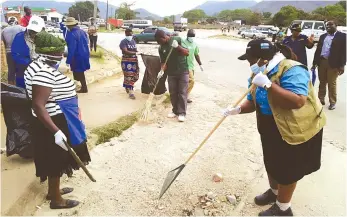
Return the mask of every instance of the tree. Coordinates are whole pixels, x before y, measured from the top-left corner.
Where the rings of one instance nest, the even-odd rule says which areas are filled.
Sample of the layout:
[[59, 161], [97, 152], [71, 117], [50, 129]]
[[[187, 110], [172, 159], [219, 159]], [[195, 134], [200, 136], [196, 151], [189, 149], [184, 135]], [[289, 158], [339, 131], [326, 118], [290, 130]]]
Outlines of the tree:
[[[69, 16], [73, 17], [78, 20], [80, 17], [81, 21], [86, 21], [90, 18], [93, 17], [94, 9], [94, 5], [93, 3], [89, 1], [84, 1], [86, 2], [77, 2], [69, 8]], [[97, 9], [97, 12], [99, 12], [99, 9]]]
[[207, 16], [205, 12], [203, 10], [199, 9], [196, 9], [192, 10], [186, 11], [183, 13], [183, 17], [187, 18], [189, 23], [196, 22], [202, 19], [202, 18], [206, 18]]
[[339, 2], [335, 5], [339, 5], [342, 6], [345, 11], [346, 11], [346, 1], [341, 1]]
[[125, 2], [120, 5], [120, 6], [116, 11], [116, 17], [119, 19], [129, 20], [136, 19], [136, 15], [139, 14], [139, 13], [132, 10], [131, 9], [130, 7], [134, 5], [133, 4], [129, 4]]
[[328, 5], [324, 7], [320, 7], [313, 11], [312, 14], [315, 18], [323, 20], [333, 20], [339, 25], [346, 25], [346, 11], [340, 3], [338, 3], [334, 5]]
[[289, 26], [293, 20], [298, 19], [300, 13], [299, 10], [292, 6], [285, 6], [281, 8], [279, 12], [274, 15], [273, 20], [274, 24], [278, 25], [279, 26]]
[[207, 18], [206, 21], [207, 23], [212, 24], [216, 22], [217, 20], [217, 18], [213, 16], [211, 16]]
[[163, 22], [165, 24], [169, 24], [173, 21], [172, 20], [171, 21], [169, 17], [164, 17]]
[[263, 12], [263, 14], [262, 14], [265, 19], [269, 19], [271, 17], [272, 13], [270, 12]]
[[246, 20], [247, 24], [252, 25], [257, 25], [261, 24], [262, 18], [263, 20], [263, 15], [260, 13], [258, 13], [256, 12], [252, 14], [248, 20], [247, 22]]

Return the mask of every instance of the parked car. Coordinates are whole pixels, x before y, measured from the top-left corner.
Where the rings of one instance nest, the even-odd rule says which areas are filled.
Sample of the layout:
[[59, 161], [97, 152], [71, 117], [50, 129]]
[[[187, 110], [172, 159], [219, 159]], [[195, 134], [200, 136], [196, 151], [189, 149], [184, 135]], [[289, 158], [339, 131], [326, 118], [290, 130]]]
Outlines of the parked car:
[[241, 27], [238, 32], [238, 35], [240, 35], [242, 31], [244, 31], [248, 28], [244, 27]]
[[263, 33], [257, 30], [245, 30], [241, 32], [242, 39], [243, 38], [251, 38], [255, 39], [257, 38], [261, 38], [263, 39], [267, 37], [267, 34], [263, 34]]
[[154, 42], [156, 41], [154, 35], [155, 37], [155, 33], [159, 28], [159, 30], [163, 30], [167, 35], [172, 36], [178, 36], [178, 33], [174, 32], [172, 32], [168, 29], [164, 27], [160, 27], [152, 26], [147, 28], [139, 34], [135, 34], [133, 37], [136, 42], [138, 43], [142, 42], [146, 43], [150, 42]]

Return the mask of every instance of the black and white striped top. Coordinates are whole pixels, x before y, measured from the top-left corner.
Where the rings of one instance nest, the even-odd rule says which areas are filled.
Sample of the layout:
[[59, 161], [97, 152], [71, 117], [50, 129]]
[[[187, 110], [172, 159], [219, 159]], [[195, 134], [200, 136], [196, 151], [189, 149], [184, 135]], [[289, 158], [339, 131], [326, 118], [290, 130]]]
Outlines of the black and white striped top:
[[[75, 85], [73, 81], [54, 68], [43, 62], [44, 59], [40, 57], [40, 58], [32, 62], [28, 67], [25, 72], [24, 76], [26, 88], [30, 99], [32, 99], [32, 85], [36, 85], [41, 86], [52, 88], [52, 91], [47, 102], [46, 106], [45, 106], [50, 116], [54, 116], [60, 114], [62, 112], [59, 106], [56, 102], [56, 100], [65, 100], [76, 96]], [[36, 113], [32, 110], [33, 115], [36, 117]]]

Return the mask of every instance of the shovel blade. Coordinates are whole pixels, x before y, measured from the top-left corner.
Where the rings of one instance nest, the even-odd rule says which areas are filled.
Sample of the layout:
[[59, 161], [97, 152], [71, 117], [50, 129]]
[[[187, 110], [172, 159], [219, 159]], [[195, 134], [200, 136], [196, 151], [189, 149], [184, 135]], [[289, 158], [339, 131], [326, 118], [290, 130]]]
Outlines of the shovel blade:
[[161, 199], [161, 198], [169, 188], [171, 185], [176, 179], [183, 169], [184, 169], [185, 165], [186, 164], [183, 164], [178, 167], [174, 169], [169, 172], [168, 173], [165, 180], [160, 193], [159, 199]]

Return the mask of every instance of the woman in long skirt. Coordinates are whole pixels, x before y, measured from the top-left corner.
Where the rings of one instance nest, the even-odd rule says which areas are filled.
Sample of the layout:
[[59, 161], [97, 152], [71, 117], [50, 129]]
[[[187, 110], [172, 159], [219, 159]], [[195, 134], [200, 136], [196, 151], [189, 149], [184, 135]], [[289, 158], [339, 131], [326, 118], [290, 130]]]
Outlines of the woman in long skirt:
[[126, 38], [122, 40], [120, 44], [120, 48], [122, 51], [123, 55], [121, 63], [122, 68], [124, 76], [124, 79], [123, 86], [131, 99], [136, 99], [133, 89], [134, 89], [134, 84], [138, 81], [139, 77], [139, 68], [138, 59], [136, 55], [137, 51], [137, 47], [132, 35], [132, 30], [130, 29], [126, 29], [125, 32]]
[[[43, 183], [48, 177], [48, 194], [46, 199], [51, 200], [50, 208], [57, 209], [71, 208], [76, 206], [80, 203], [75, 200], [67, 200], [62, 198], [63, 194], [69, 193], [74, 190], [71, 188], [60, 189], [60, 177], [64, 174], [72, 175], [72, 169], [79, 169], [79, 167], [68, 151], [66, 142], [71, 146], [82, 161], [87, 165], [91, 160], [86, 144], [87, 140], [84, 123], [80, 120], [80, 114], [74, 82], [57, 70], [64, 51], [64, 42], [50, 34], [46, 33], [41, 33], [39, 37], [44, 37], [44, 49], [37, 43], [37, 49], [40, 53], [41, 57], [31, 63], [25, 71], [25, 83], [28, 96], [32, 101], [33, 126], [32, 129], [33, 143], [35, 146], [34, 158], [36, 170], [36, 176], [40, 178]], [[43, 52], [48, 50], [51, 52]]]

